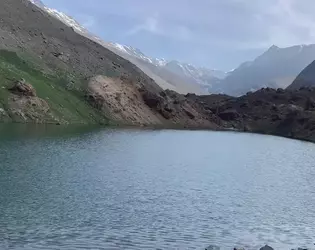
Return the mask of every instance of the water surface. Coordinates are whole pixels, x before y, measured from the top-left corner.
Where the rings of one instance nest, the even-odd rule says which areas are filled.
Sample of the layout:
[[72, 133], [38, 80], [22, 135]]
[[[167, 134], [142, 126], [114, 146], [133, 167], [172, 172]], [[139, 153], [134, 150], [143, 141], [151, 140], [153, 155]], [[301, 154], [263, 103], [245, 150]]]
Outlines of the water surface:
[[239, 245], [254, 249], [267, 243], [278, 249], [289, 249], [299, 246], [313, 246], [315, 231], [315, 144], [269, 136], [224, 132], [155, 130], [76, 129], [70, 133], [69, 129], [50, 127], [43, 129], [31, 127], [13, 127], [0, 127], [0, 249], [60, 249], [64, 250], [81, 249], [203, 249], [210, 244], [216, 244], [226, 249]]

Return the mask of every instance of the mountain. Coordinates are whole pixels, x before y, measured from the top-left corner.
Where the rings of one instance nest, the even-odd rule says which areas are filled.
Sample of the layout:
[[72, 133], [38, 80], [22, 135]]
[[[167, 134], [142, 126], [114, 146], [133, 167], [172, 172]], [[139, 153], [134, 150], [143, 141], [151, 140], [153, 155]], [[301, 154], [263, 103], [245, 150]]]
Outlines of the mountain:
[[93, 96], [88, 90], [87, 85], [92, 78], [101, 74], [116, 80], [121, 79], [144, 90], [161, 91], [154, 81], [142, 72], [138, 67], [97, 43], [81, 35], [55, 17], [43, 10], [41, 6], [37, 7], [27, 0], [0, 0], [0, 14], [1, 18], [0, 33], [1, 40], [0, 47], [0, 121], [16, 122], [56, 123], [61, 124], [107, 123], [113, 120], [106, 111], [95, 108], [92, 99], [100, 101], [98, 96]]
[[310, 45], [302, 45], [285, 48], [280, 48], [276, 46], [272, 46], [268, 50], [253, 61], [243, 63], [236, 69], [230, 72], [226, 78], [220, 81], [217, 85], [212, 88], [212, 92], [217, 93], [224, 93], [229, 95], [238, 96], [244, 94], [249, 91], [254, 91], [264, 87], [281, 88], [285, 88], [290, 84], [291, 84], [298, 74], [315, 59], [315, 44]]
[[148, 75], [153, 79], [164, 89], [170, 89], [185, 94], [191, 92], [193, 93], [204, 94], [208, 93], [214, 83], [217, 83], [218, 79], [221, 79], [225, 77], [225, 73], [221, 71], [198, 67], [193, 66], [193, 65], [176, 61], [167, 61], [164, 59], [153, 58], [147, 56], [138, 49], [129, 46], [116, 43], [105, 42], [100, 38], [91, 33], [81, 25], [73, 18], [57, 10], [47, 7], [39, 0], [29, 0], [34, 4], [41, 8], [67, 25], [71, 27], [77, 32], [99, 43], [135, 64]]
[[185, 97], [173, 91], [165, 91], [150, 77], [134, 64], [120, 56], [94, 40], [80, 34], [75, 28], [60, 21], [60, 15], [50, 11], [27, 0], [0, 0], [0, 14], [1, 18], [0, 33], [1, 40], [0, 47], [0, 122], [42, 123], [57, 124], [94, 124], [131, 125], [176, 128], [207, 128], [218, 129], [219, 125], [209, 116], [209, 112]]
[[183, 63], [175, 60], [168, 61], [164, 59], [153, 58], [147, 56], [138, 49], [129, 46], [116, 43], [108, 43], [106, 46], [117, 52], [122, 56], [130, 60], [151, 76], [154, 79], [164, 88], [168, 88], [184, 94], [189, 92], [203, 94], [209, 93], [209, 89], [221, 79], [225, 77], [226, 73], [222, 71], [209, 69], [195, 66], [187, 63]]
[[155, 59], [147, 57], [141, 52], [138, 50], [128, 46], [124, 46], [116, 43], [111, 43], [101, 42], [102, 45], [136, 65], [144, 72], [150, 77], [160, 86], [164, 89], [169, 89], [184, 94], [189, 93], [193, 93], [202, 94], [207, 92], [198, 85], [191, 82], [184, 77], [174, 73], [166, 69], [159, 64], [163, 64], [162, 60]]
[[297, 77], [293, 82], [291, 85], [289, 85], [287, 89], [290, 90], [295, 90], [299, 89], [303, 87], [315, 87], [315, 61], [314, 61], [304, 69]]
[[48, 13], [53, 16], [67, 25], [71, 27], [78, 32], [84, 35], [91, 36], [93, 36], [89, 31], [80, 24], [73, 18], [55, 9], [47, 7], [41, 0], [27, 0], [29, 1], [33, 4], [42, 9]]

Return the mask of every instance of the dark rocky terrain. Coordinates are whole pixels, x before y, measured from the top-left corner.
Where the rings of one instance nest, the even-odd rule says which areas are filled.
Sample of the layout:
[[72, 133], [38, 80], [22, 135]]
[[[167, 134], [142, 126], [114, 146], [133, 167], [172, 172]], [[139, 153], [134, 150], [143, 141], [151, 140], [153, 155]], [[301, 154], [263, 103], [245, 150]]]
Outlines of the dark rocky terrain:
[[265, 88], [245, 95], [237, 98], [233, 97], [212, 95], [208, 96], [193, 96], [188, 97], [195, 100], [206, 109], [209, 110], [218, 117], [220, 127], [234, 129], [240, 131], [270, 134], [305, 140], [315, 141], [315, 88], [302, 88], [298, 90], [289, 90]]

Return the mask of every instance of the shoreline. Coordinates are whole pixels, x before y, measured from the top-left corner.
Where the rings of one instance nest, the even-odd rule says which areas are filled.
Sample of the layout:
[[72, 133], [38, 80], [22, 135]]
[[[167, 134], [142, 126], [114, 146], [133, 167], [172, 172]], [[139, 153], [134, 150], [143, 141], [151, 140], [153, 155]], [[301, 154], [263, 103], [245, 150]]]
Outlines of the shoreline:
[[310, 139], [304, 138], [292, 137], [275, 134], [269, 133], [250, 131], [239, 130], [234, 128], [219, 128], [215, 129], [206, 127], [186, 127], [178, 125], [171, 126], [157, 125], [145, 125], [139, 126], [141, 125], [123, 124], [111, 124], [107, 125], [97, 124], [92, 124], [72, 123], [66, 124], [44, 123], [22, 122], [0, 122], [0, 131], [5, 127], [12, 127], [9, 125], [27, 127], [31, 129], [44, 128], [49, 127], [53, 127], [60, 131], [64, 128], [69, 129], [73, 128], [80, 129], [84, 131], [89, 130], [88, 131], [96, 129], [130, 129], [142, 131], [150, 130], [154, 131], [155, 130], [160, 130], [160, 131], [164, 130], [185, 131], [194, 131], [217, 132], [221, 132], [240, 133], [258, 135], [264, 135], [277, 137], [305, 142], [311, 143], [315, 143], [315, 141]]

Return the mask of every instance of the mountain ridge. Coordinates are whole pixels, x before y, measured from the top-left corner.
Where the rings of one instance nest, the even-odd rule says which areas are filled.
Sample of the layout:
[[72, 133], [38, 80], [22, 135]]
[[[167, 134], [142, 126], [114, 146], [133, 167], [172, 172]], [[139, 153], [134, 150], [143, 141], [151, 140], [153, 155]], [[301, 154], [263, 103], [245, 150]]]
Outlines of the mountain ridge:
[[310, 64], [315, 58], [315, 45], [297, 45], [283, 48], [273, 45], [263, 53], [255, 58], [254, 60], [245, 62], [235, 69], [229, 72], [224, 72], [203, 67], [197, 67], [188, 63], [183, 63], [176, 60], [168, 60], [150, 57], [146, 55], [139, 49], [117, 43], [103, 41], [101, 38], [92, 34], [75, 20], [61, 12], [47, 7], [39, 0], [29, 0], [46, 11], [71, 27], [81, 34], [97, 42], [128, 60], [136, 65], [159, 84], [164, 89], [171, 89], [183, 94], [190, 93], [202, 94], [213, 93], [222, 93], [234, 96], [239, 96], [250, 91], [255, 91], [263, 87], [280, 88], [285, 88], [289, 86], [304, 68]]
[[308, 45], [298, 45], [282, 48], [274, 45], [252, 61], [244, 62], [237, 68], [228, 74], [226, 78], [222, 80], [212, 89], [214, 93], [224, 93], [229, 95], [238, 96], [245, 94], [250, 91], [255, 91], [263, 87], [280, 88], [286, 88], [292, 83], [299, 73], [315, 59], [315, 44], [310, 44]]
[[[109, 49], [131, 61], [134, 63], [144, 71], [158, 83], [164, 89], [168, 88], [184, 94], [191, 92], [199, 94], [207, 94], [213, 83], [216, 83], [218, 79], [222, 79], [226, 74], [225, 72], [217, 70], [209, 69], [205, 67], [197, 67], [191, 64], [180, 62], [176, 60], [168, 60], [150, 57], [146, 55], [137, 48], [112, 42], [106, 42], [99, 37], [91, 33], [73, 18], [55, 9], [47, 7], [39, 0], [28, 0], [31, 2], [41, 8], [67, 25], [75, 29], [75, 31], [99, 43]], [[176, 64], [177, 68], [171, 67]]]

